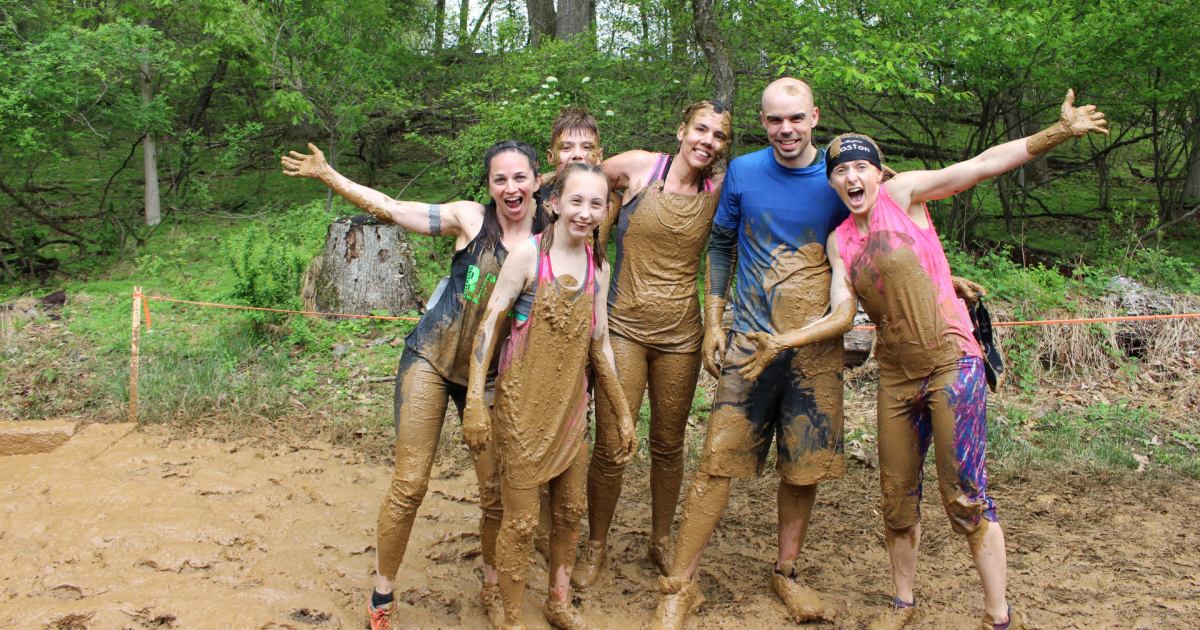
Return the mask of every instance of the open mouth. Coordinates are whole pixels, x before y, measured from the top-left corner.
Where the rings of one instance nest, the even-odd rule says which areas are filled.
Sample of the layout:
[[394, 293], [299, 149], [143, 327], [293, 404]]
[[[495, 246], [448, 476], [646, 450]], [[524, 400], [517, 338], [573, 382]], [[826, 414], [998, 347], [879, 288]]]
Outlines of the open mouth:
[[859, 186], [854, 186], [847, 189], [847, 193], [850, 203], [855, 206], [861, 204], [865, 196], [865, 191], [863, 187]]
[[695, 148], [693, 152], [700, 160], [706, 162], [712, 159], [712, 153], [704, 149], [699, 148]]
[[503, 200], [508, 209], [514, 211], [518, 210], [522, 205], [524, 200], [522, 196], [515, 196], [513, 197], [507, 197]]

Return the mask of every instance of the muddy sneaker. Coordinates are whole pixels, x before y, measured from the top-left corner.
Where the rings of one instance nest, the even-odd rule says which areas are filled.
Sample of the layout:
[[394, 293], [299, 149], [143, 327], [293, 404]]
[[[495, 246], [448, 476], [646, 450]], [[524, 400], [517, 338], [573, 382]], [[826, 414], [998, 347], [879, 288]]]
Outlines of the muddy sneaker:
[[888, 610], [874, 618], [868, 626], [866, 630], [902, 630], [919, 619], [919, 610], [914, 603], [908, 603], [904, 602], [898, 598], [894, 598]]
[[665, 577], [659, 577], [660, 589], [664, 594], [659, 603], [651, 623], [647, 626], [648, 630], [681, 630], [689, 616], [706, 601], [695, 581], [672, 580]]
[[485, 583], [482, 588], [480, 594], [483, 606], [489, 621], [489, 627], [495, 630], [502, 628], [505, 618], [503, 603], [498, 584], [489, 584]]
[[543, 606], [543, 614], [547, 622], [552, 626], [561, 630], [590, 630], [589, 626], [585, 624], [582, 615], [571, 604], [547, 599]]
[[664, 536], [656, 540], [651, 540], [648, 548], [647, 557], [656, 568], [662, 576], [668, 575], [672, 566], [674, 549], [673, 540], [670, 536]]
[[370, 630], [388, 630], [391, 626], [390, 616], [394, 606], [394, 602], [377, 608], [372, 606], [368, 601], [369, 617], [367, 627]]
[[572, 586], [578, 589], [585, 589], [597, 583], [601, 573], [607, 564], [607, 545], [598, 541], [588, 540], [581, 549], [574, 568], [571, 579]]
[[794, 576], [790, 578], [778, 573], [773, 573], [771, 580], [772, 588], [784, 602], [791, 616], [799, 623], [803, 623], [819, 619], [832, 620], [836, 615], [836, 611], [825, 606], [817, 592], [799, 582], [798, 578]]
[[1008, 611], [1008, 621], [1005, 623], [997, 623], [991, 615], [986, 613], [983, 620], [978, 630], [1024, 630], [1026, 627], [1024, 623], [1023, 616], [1019, 613], [1014, 613], [1009, 606]]

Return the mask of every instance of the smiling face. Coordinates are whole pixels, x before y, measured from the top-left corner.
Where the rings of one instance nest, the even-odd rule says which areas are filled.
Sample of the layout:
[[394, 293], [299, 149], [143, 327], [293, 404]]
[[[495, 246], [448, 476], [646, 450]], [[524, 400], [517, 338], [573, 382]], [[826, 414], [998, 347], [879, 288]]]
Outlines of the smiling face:
[[493, 156], [489, 164], [488, 183], [488, 190], [496, 206], [499, 217], [510, 221], [519, 222], [534, 211], [533, 193], [537, 188], [537, 173], [529, 158], [520, 151], [515, 149], [503, 151]]
[[680, 126], [677, 136], [681, 144], [679, 154], [689, 165], [698, 170], [702, 170], [727, 153], [731, 132], [731, 120], [728, 112], [717, 114], [709, 107], [697, 112], [691, 119]]
[[551, 199], [559, 215], [557, 226], [564, 235], [575, 241], [582, 241], [599, 225], [607, 210], [607, 198], [609, 190], [607, 178], [599, 174], [588, 172], [575, 172], [569, 176], [569, 180], [564, 183], [560, 195]]
[[597, 165], [603, 160], [603, 151], [595, 134], [585, 129], [569, 129], [561, 134], [547, 151], [548, 159], [550, 163], [555, 165], [556, 173], [561, 174], [566, 165], [575, 162], [580, 162]]
[[808, 166], [815, 158], [816, 148], [811, 146], [812, 131], [819, 121], [819, 109], [814, 105], [810, 90], [802, 83], [777, 83], [768, 87], [762, 98], [761, 120], [778, 162], [785, 167], [796, 168]]
[[865, 158], [836, 165], [829, 178], [830, 184], [853, 215], [863, 216], [874, 208], [884, 173]]

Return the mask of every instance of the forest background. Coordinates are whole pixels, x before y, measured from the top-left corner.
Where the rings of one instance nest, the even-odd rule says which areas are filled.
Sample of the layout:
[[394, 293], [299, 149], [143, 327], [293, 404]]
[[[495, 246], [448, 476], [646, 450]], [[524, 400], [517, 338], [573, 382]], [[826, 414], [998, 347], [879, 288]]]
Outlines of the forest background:
[[[735, 155], [766, 146], [757, 111], [762, 86], [785, 73], [812, 84], [822, 115], [815, 142], [852, 130], [872, 134], [897, 170], [941, 167], [1053, 124], [1067, 88], [1106, 113], [1112, 134], [1083, 137], [1008, 174], [930, 206], [955, 271], [987, 285], [1000, 315], [1011, 319], [1130, 312], [1119, 299], [1132, 283], [1157, 297], [1158, 310], [1196, 310], [1200, 284], [1200, 0], [963, 1], [830, 0], [826, 1], [382, 0], [72, 2], [0, 0], [0, 299], [5, 299], [0, 418], [119, 417], [128, 395], [130, 289], [178, 298], [281, 308], [298, 308], [304, 270], [322, 248], [331, 219], [356, 212], [317, 183], [281, 177], [278, 156], [312, 141], [345, 175], [397, 197], [434, 202], [481, 196], [479, 155], [496, 139], [521, 139], [545, 150], [550, 122], [565, 104], [587, 105], [599, 120], [606, 156], [632, 149], [674, 151], [679, 112], [692, 101], [716, 96], [733, 107]], [[149, 420], [245, 432], [300, 416], [340, 439], [386, 441], [391, 426], [390, 384], [408, 323], [255, 316], [154, 302], [155, 326], [143, 339], [143, 413]], [[1200, 476], [1196, 326], [1103, 325], [1004, 333], [1011, 376], [994, 414], [1000, 457], [1134, 470], [1151, 466]], [[412, 236], [418, 291], [426, 297], [449, 264], [454, 241]], [[869, 445], [872, 429], [865, 412], [849, 443]], [[68, 296], [59, 310], [33, 301], [57, 288]], [[869, 388], [870, 363], [850, 375], [851, 387]], [[706, 419], [708, 398], [697, 396], [696, 419]]]

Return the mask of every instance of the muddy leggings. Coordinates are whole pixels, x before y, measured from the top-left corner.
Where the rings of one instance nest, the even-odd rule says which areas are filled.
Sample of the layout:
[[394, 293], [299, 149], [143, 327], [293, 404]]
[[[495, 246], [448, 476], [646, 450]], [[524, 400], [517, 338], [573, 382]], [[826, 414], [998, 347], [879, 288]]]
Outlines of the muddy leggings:
[[[682, 484], [684, 435], [702, 360], [701, 353], [669, 353], [646, 347], [613, 333], [610, 337], [616, 363], [616, 370], [631, 412], [638, 413], [649, 381], [651, 415], [649, 441], [651, 454], [652, 542], [669, 535]], [[598, 388], [596, 398], [596, 416], [595, 443], [587, 480], [589, 539], [606, 543], [621, 490], [624, 466], [613, 462], [620, 447], [618, 420], [606, 396]]]
[[[541, 487], [515, 488], [509, 485], [507, 478], [501, 476], [501, 486], [504, 499], [504, 514], [498, 537], [497, 567], [506, 620], [505, 627], [521, 625], [524, 594], [534, 535], [539, 519]], [[588, 461], [588, 449], [585, 443], [567, 469], [549, 482], [550, 505], [552, 518], [549, 549], [549, 591], [553, 597], [554, 585], [568, 586], [575, 562], [579, 536], [579, 527], [585, 507], [585, 489]]]
[[[377, 528], [377, 553], [379, 574], [390, 580], [394, 580], [405, 553], [417, 512], [427, 491], [432, 466], [439, 444], [445, 414], [449, 400], [453, 397], [461, 415], [466, 388], [448, 381], [437, 373], [430, 363], [406, 348], [401, 358], [395, 390], [396, 447], [394, 472], [387, 496], [380, 509]], [[482, 514], [481, 525], [482, 554], [485, 565], [495, 565], [495, 544], [503, 513], [500, 499], [498, 471], [493, 453], [494, 448], [490, 443], [483, 452], [471, 452], [479, 482]]]
[[901, 372], [881, 371], [877, 401], [880, 474], [885, 524], [892, 529], [904, 529], [919, 522], [925, 457], [930, 445], [934, 445], [940, 497], [955, 532], [972, 536], [987, 529], [980, 527], [982, 519], [997, 521], [995, 504], [986, 492], [986, 386], [982, 358], [966, 357], [957, 362], [938, 368], [926, 378], [909, 379]]

